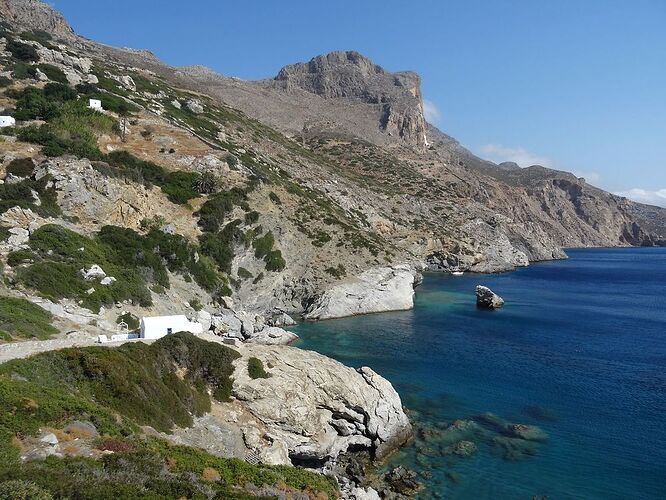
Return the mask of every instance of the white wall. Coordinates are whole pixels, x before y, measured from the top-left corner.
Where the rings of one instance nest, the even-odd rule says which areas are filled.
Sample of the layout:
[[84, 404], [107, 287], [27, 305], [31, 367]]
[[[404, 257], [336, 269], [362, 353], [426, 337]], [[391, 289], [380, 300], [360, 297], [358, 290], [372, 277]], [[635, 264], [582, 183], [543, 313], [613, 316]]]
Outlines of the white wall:
[[14, 126], [16, 122], [14, 118], [10, 116], [0, 116], [0, 127], [3, 127]]
[[188, 321], [185, 316], [165, 316], [163, 317], [149, 317], [141, 319], [140, 327], [141, 337], [148, 339], [158, 339], [169, 334], [169, 329], [171, 329], [171, 333], [175, 333], [183, 331], [195, 334], [202, 333], [203, 328], [200, 323]]

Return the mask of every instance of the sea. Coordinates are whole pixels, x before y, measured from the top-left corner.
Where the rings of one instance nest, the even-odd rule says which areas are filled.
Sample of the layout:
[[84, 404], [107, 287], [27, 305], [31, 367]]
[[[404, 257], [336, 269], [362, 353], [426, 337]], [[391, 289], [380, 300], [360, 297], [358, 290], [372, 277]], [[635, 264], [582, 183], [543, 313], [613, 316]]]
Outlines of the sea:
[[[511, 272], [488, 275], [470, 273], [457, 277], [441, 273], [427, 273], [416, 294], [415, 307], [408, 311], [376, 314], [298, 325], [292, 329], [302, 338], [296, 346], [322, 353], [353, 367], [368, 366], [392, 382], [414, 422], [415, 439], [390, 458], [387, 469], [401, 464], [415, 471], [424, 488], [418, 498], [497, 499], [666, 499], [666, 248], [621, 248], [617, 249], [567, 249], [569, 259], [534, 264]], [[505, 299], [505, 307], [494, 311], [478, 310], [475, 304], [475, 285], [486, 285]], [[514, 424], [525, 424], [529, 435], [516, 436]]]

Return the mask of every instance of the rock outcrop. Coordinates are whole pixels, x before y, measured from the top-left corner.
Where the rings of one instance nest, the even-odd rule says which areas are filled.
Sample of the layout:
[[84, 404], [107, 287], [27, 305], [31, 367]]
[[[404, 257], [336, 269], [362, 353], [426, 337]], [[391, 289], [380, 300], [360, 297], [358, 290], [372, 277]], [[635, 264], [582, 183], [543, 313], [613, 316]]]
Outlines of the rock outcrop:
[[336, 318], [361, 314], [409, 309], [413, 307], [414, 301], [414, 286], [416, 273], [413, 268], [407, 265], [399, 265], [391, 267], [382, 267], [369, 269], [357, 277], [348, 280], [334, 286], [322, 294], [308, 309], [304, 317], [313, 320], [319, 320]]
[[489, 288], [481, 285], [477, 285], [476, 290], [476, 301], [477, 307], [484, 309], [489, 309], [493, 310], [502, 307], [504, 304], [504, 300], [500, 296], [496, 294]]
[[[235, 361], [233, 395], [256, 417], [263, 422], [275, 439], [285, 443], [293, 463], [321, 463], [351, 448], [366, 448], [380, 460], [410, 437], [411, 425], [403, 410], [400, 398], [389, 382], [367, 367], [356, 370], [317, 353], [284, 346], [254, 346], [245, 343], [240, 352], [243, 356]], [[269, 378], [251, 379], [246, 366], [250, 357], [258, 357], [270, 374]]]

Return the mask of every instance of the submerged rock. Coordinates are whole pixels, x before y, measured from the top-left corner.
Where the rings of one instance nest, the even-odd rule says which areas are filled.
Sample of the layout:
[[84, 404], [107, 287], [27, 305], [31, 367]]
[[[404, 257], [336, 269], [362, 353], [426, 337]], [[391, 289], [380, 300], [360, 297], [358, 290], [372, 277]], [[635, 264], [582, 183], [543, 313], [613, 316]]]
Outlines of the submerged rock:
[[463, 457], [467, 457], [472, 455], [478, 451], [476, 444], [470, 441], [464, 440], [449, 446], [444, 449], [444, 454], [452, 454], [457, 455]]
[[498, 309], [504, 305], [504, 301], [499, 295], [495, 294], [492, 290], [487, 287], [481, 285], [477, 285], [476, 290], [476, 301], [477, 307], [487, 309]]
[[416, 480], [417, 474], [413, 471], [409, 470], [402, 466], [399, 466], [389, 472], [384, 476], [385, 480], [390, 486], [392, 490], [400, 494], [408, 496], [413, 496], [423, 488], [423, 485]]

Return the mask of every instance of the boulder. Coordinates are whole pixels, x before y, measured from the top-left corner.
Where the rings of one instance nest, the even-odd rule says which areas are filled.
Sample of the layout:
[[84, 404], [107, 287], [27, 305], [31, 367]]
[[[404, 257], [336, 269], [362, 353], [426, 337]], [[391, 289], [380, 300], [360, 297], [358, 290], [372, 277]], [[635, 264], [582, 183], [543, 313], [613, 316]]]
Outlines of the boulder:
[[414, 302], [414, 287], [416, 271], [410, 265], [397, 265], [392, 267], [380, 267], [369, 269], [357, 277], [348, 280], [334, 286], [317, 298], [304, 315], [306, 319], [318, 320], [336, 318], [369, 313], [412, 309]]
[[212, 315], [208, 312], [202, 309], [202, 310], [198, 311], [196, 321], [200, 323], [204, 332], [210, 330], [212, 323]]
[[40, 442], [49, 445], [57, 445], [59, 442], [57, 436], [53, 433], [50, 432], [45, 434], [40, 438]]
[[287, 314], [285, 313], [281, 313], [276, 316], [272, 318], [269, 322], [272, 326], [280, 327], [291, 326], [296, 325], [296, 321]]
[[136, 85], [132, 77], [128, 75], [124, 75], [119, 77], [119, 80], [122, 85], [127, 89], [131, 91], [136, 91]]
[[218, 335], [243, 339], [242, 328], [242, 322], [232, 313], [227, 313], [225, 314], [216, 314], [211, 317], [211, 324], [214, 331]]
[[9, 230], [10, 235], [7, 241], [8, 245], [13, 248], [17, 248], [22, 246], [28, 243], [29, 237], [29, 231], [23, 228], [19, 227], [15, 227], [10, 229]]
[[196, 100], [193, 99], [186, 102], [185, 107], [191, 112], [196, 114], [200, 114], [204, 112], [204, 109], [200, 102]]
[[278, 327], [272, 327], [265, 327], [260, 331], [254, 333], [248, 340], [248, 342], [259, 344], [272, 345], [284, 345], [292, 343], [300, 337], [294, 333], [290, 332]]
[[82, 277], [87, 281], [100, 280], [106, 277], [106, 274], [100, 266], [96, 264], [93, 264], [87, 269], [84, 268], [79, 271]]
[[494, 310], [499, 308], [504, 305], [504, 301], [499, 295], [495, 294], [492, 290], [487, 287], [481, 285], [477, 285], [476, 290], [476, 301], [477, 307], [481, 308]]
[[[335, 457], [351, 448], [365, 448], [380, 459], [405, 442], [411, 434], [411, 425], [402, 408], [400, 397], [388, 381], [366, 367], [356, 370], [315, 352], [284, 346], [266, 346], [246, 343], [240, 351], [242, 357], [235, 360], [233, 395], [255, 416], [266, 425], [268, 431], [287, 446], [291, 459], [298, 461], [323, 461]], [[250, 357], [258, 357], [270, 370], [271, 378], [251, 379], [246, 366]], [[340, 420], [347, 421], [350, 425], [341, 425]]]
[[108, 276], [101, 279], [100, 282], [101, 285], [110, 285], [117, 281], [116, 277]]

